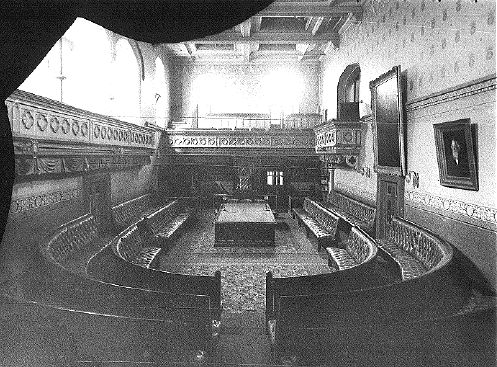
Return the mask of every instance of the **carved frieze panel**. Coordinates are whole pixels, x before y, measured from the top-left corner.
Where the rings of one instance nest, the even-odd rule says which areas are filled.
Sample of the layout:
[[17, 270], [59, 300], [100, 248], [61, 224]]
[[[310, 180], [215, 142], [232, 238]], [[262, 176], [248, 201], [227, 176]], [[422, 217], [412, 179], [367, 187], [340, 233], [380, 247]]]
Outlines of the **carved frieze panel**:
[[205, 132], [201, 130], [194, 130], [186, 132], [166, 131], [168, 138], [168, 144], [170, 148], [241, 148], [248, 149], [252, 148], [265, 149], [272, 149], [276, 148], [281, 149], [312, 149], [314, 145], [314, 138], [311, 130], [297, 131], [290, 132], [283, 130], [274, 132], [266, 131], [262, 132], [240, 131], [233, 130], [229, 131], [222, 130]]
[[405, 198], [406, 202], [416, 205], [416, 204], [420, 204], [425, 207], [429, 207], [441, 211], [448, 213], [453, 213], [465, 217], [472, 218], [472, 219], [489, 223], [493, 225], [497, 225], [497, 209], [465, 202], [458, 200], [436, 196], [430, 193], [414, 190], [405, 192]]
[[347, 152], [351, 154], [359, 154], [360, 148], [361, 150], [363, 124], [355, 122], [332, 122], [319, 126], [314, 129], [316, 136], [316, 144], [315, 149], [317, 153], [323, 153], [327, 152], [332, 153], [343, 153]]
[[64, 191], [59, 191], [37, 195], [29, 197], [21, 198], [12, 201], [10, 207], [10, 213], [14, 214], [18, 214], [31, 211], [39, 208], [56, 204], [66, 201], [82, 198], [82, 190], [78, 188], [79, 189], [75, 189]]
[[81, 143], [148, 148], [153, 149], [155, 145], [155, 129], [139, 126], [121, 121], [105, 116], [78, 109], [46, 98], [22, 91], [15, 91], [5, 102], [7, 106], [9, 119], [14, 137], [22, 137], [46, 140], [76, 142]]

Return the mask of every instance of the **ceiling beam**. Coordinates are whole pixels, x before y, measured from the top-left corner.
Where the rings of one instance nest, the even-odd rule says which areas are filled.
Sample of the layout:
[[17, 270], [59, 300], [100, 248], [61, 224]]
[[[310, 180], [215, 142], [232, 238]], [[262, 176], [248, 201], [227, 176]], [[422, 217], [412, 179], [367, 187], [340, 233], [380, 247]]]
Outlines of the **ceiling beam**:
[[317, 19], [315, 23], [312, 28], [312, 34], [315, 35], [319, 29], [322, 23], [323, 23], [324, 17], [317, 17]]
[[251, 28], [252, 24], [251, 18], [249, 18], [249, 19], [240, 24], [241, 32], [242, 36], [245, 37], [250, 37], [251, 32]]
[[333, 6], [323, 5], [316, 2], [306, 2], [286, 3], [274, 2], [257, 15], [264, 16], [280, 17], [301, 16], [299, 17], [313, 16], [332, 17], [350, 13], [362, 15], [363, 9], [362, 5], [353, 5]]
[[250, 19], [252, 19], [251, 26], [252, 24], [252, 28], [251, 33], [259, 32], [260, 30], [262, 19], [263, 18], [259, 16], [255, 16]]
[[331, 32], [315, 35], [307, 32], [257, 32], [259, 33], [254, 33], [249, 37], [244, 37], [238, 33], [222, 33], [215, 35], [206, 37], [195, 41], [197, 43], [229, 43], [240, 42], [277, 43], [320, 43], [332, 41], [333, 42], [339, 39], [339, 34], [336, 32], [331, 33]]

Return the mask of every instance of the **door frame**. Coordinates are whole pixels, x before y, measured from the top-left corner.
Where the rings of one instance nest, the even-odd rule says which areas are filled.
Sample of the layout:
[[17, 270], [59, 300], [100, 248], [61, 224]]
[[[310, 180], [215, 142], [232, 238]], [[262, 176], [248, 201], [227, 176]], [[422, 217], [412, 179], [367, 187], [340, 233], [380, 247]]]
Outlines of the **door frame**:
[[397, 198], [395, 208], [394, 207], [395, 216], [404, 217], [404, 177], [402, 176], [383, 174], [385, 173], [377, 173], [377, 186], [376, 209], [376, 226], [375, 230], [376, 238], [380, 238], [384, 237], [385, 233], [383, 233], [382, 228], [385, 228], [387, 219], [386, 218], [387, 214], [382, 205], [383, 200], [388, 194], [384, 191], [386, 186], [382, 184], [389, 182], [397, 184]]

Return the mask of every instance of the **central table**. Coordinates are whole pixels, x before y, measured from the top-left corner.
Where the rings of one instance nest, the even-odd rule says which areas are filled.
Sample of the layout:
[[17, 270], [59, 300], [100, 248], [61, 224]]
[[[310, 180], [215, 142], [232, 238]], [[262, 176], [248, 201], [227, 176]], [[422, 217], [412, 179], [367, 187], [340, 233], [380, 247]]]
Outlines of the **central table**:
[[275, 230], [276, 222], [272, 211], [267, 203], [226, 203], [221, 206], [215, 224], [215, 247], [245, 246], [250, 247], [261, 246], [274, 246], [275, 238]]

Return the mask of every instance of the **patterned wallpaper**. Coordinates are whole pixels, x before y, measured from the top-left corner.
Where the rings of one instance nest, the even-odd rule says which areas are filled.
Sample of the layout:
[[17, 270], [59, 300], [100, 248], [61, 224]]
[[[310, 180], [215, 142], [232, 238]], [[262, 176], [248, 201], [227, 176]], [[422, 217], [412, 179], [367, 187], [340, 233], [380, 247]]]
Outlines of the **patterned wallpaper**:
[[341, 36], [340, 49], [330, 52], [325, 63], [323, 83], [323, 106], [329, 109], [329, 116], [336, 113], [336, 86], [340, 74], [348, 64], [358, 62], [361, 67], [361, 75], [360, 98], [369, 104], [370, 98], [369, 82], [396, 65], [400, 65], [407, 77], [407, 101], [423, 96], [494, 73], [495, 73], [495, 10], [496, 4], [494, 0], [480, 0], [476, 2], [468, 0], [371, 0], [364, 5], [365, 11], [362, 21], [355, 21]]
[[[348, 64], [359, 63], [361, 70], [360, 99], [369, 104], [371, 97], [369, 82], [396, 65], [400, 65], [406, 80], [406, 97], [408, 105], [412, 101], [495, 73], [495, 0], [481, 0], [477, 2], [466, 0], [371, 0], [365, 4], [365, 12], [362, 22], [354, 21], [342, 35], [340, 49], [330, 52], [323, 64], [322, 106], [328, 109], [328, 117], [336, 114], [336, 88], [340, 74]], [[459, 97], [451, 101], [445, 100], [437, 107], [423, 107], [419, 110], [407, 112], [407, 169], [419, 173], [419, 191], [437, 198], [450, 198], [484, 207], [496, 207], [493, 197], [495, 178], [495, 163], [484, 158], [495, 155], [495, 91]], [[465, 117], [478, 126], [478, 143], [480, 190], [476, 192], [442, 187], [438, 181], [438, 171], [433, 136], [433, 124]], [[366, 145], [360, 157], [359, 166], [371, 167], [371, 176], [367, 177], [360, 172], [338, 170], [335, 175], [335, 183], [340, 190], [350, 192], [360, 197], [369, 198], [376, 193], [376, 176], [372, 168], [374, 158], [371, 128], [365, 135]]]

